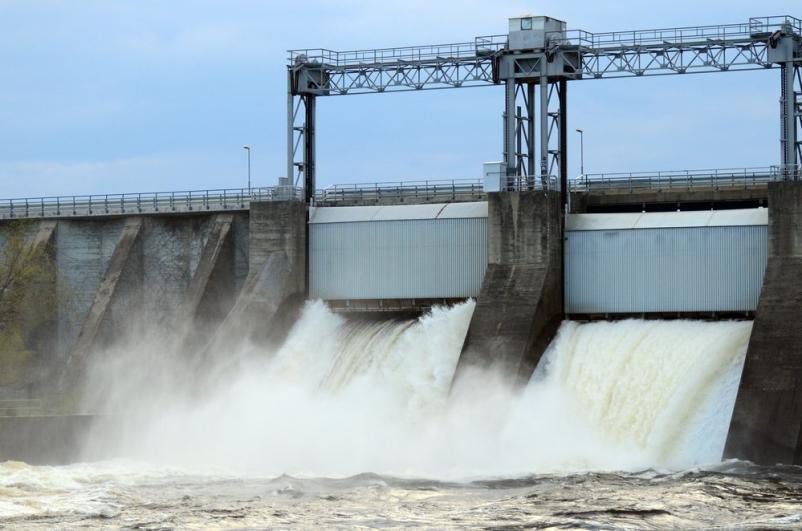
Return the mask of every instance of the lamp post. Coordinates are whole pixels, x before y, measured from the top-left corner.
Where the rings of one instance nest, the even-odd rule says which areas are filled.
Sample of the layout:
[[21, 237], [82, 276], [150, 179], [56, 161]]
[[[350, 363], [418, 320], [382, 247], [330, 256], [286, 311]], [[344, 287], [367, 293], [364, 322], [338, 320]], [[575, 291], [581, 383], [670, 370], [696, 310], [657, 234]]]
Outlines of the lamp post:
[[581, 168], [580, 172], [583, 179], [585, 175], [584, 168], [584, 140], [583, 142], [584, 133], [583, 129], [576, 128], [576, 130], [580, 135], [580, 150], [581, 164]]
[[248, 191], [250, 195], [251, 189], [251, 149], [250, 145], [244, 145], [243, 148], [247, 151], [248, 173]]

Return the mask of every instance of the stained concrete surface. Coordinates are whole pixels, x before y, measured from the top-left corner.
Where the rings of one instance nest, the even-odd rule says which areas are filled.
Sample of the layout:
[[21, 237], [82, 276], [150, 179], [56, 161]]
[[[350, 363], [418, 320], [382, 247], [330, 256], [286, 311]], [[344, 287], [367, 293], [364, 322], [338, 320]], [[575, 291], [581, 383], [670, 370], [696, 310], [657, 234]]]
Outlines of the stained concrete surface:
[[767, 268], [753, 327], [725, 451], [725, 456], [749, 460], [759, 464], [802, 464], [802, 182], [788, 182], [769, 183], [769, 251]]
[[488, 266], [457, 369], [457, 380], [465, 370], [474, 367], [496, 370], [518, 383], [525, 383], [529, 379], [541, 356], [556, 332], [563, 317], [562, 274], [562, 217], [559, 194], [552, 192], [502, 192], [489, 194], [488, 225]]

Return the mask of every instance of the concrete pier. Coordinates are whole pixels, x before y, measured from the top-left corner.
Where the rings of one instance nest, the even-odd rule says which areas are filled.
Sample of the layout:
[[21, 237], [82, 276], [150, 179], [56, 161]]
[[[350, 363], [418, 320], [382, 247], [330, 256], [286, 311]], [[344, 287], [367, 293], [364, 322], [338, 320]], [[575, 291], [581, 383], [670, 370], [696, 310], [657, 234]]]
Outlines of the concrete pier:
[[473, 367], [496, 370], [520, 384], [527, 381], [558, 328], [563, 316], [562, 279], [562, 217], [559, 194], [552, 192], [503, 192], [488, 194], [488, 266], [457, 369], [457, 379], [465, 369]]
[[748, 460], [761, 464], [802, 464], [802, 182], [777, 182], [769, 184], [769, 248], [768, 263], [725, 450], [725, 456]]
[[305, 204], [297, 201], [251, 202], [249, 229], [249, 274], [236, 302], [223, 323], [215, 343], [222, 341], [231, 334], [240, 337], [248, 331], [256, 341], [268, 341], [276, 344], [280, 343], [297, 316], [305, 298], [306, 288], [307, 217]]

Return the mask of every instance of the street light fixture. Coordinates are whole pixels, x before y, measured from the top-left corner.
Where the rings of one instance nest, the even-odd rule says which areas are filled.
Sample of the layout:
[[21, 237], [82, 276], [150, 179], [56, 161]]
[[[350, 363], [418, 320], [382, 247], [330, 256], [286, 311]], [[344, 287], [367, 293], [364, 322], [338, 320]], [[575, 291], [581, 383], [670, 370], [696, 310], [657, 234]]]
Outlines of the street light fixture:
[[580, 172], [583, 179], [585, 175], [584, 168], [584, 133], [583, 129], [577, 128], [576, 130], [580, 135], [580, 150], [581, 164], [581, 168]]
[[247, 151], [248, 171], [248, 191], [250, 195], [251, 189], [251, 146], [249, 145], [244, 145], [243, 148]]

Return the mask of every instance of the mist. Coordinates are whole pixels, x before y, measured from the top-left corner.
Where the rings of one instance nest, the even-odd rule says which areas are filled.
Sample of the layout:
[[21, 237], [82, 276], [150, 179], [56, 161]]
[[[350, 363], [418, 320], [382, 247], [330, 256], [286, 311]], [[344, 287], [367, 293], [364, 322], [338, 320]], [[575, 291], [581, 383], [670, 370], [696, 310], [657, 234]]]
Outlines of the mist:
[[581, 324], [565, 322], [526, 388], [514, 390], [496, 374], [482, 371], [467, 372], [453, 391], [451, 384], [474, 307], [473, 300], [450, 308], [437, 308], [416, 320], [348, 319], [331, 311], [322, 301], [310, 301], [280, 347], [256, 345], [246, 339], [207, 351], [183, 348], [174, 333], [155, 331], [135, 340], [124, 340], [91, 358], [85, 409], [115, 419], [111, 426], [102, 422], [91, 436], [87, 453], [104, 453], [146, 463], [219, 470], [254, 476], [341, 477], [369, 472], [386, 475], [461, 480], [470, 478], [606, 470], [673, 469], [720, 461], [750, 330], [751, 322], [627, 321]]

